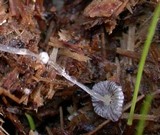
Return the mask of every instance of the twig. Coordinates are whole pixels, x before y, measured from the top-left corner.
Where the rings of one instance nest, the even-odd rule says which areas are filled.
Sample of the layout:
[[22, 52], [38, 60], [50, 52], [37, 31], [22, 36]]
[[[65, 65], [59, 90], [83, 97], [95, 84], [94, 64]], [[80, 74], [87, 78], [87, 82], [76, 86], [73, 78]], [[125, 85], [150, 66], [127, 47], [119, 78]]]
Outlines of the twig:
[[7, 135], [11, 135], [1, 126], [0, 125], [0, 130], [3, 130], [1, 131]]
[[44, 45], [48, 44], [48, 42], [53, 31], [53, 29], [55, 26], [55, 22], [53, 21], [52, 20], [47, 31], [47, 33], [44, 43]]
[[106, 120], [102, 123], [92, 131], [84, 135], [92, 135], [102, 128], [107, 124], [111, 121], [110, 120]]
[[64, 124], [63, 115], [63, 110], [61, 106], [59, 108], [60, 116], [60, 120], [61, 130], [65, 129], [64, 128]]
[[[124, 112], [130, 108], [132, 104], [132, 102], [130, 102], [124, 106], [123, 111]], [[144, 95], [140, 95], [137, 99], [136, 103], [137, 102], [141, 100], [146, 96]]]
[[48, 127], [46, 127], [46, 132], [47, 130], [48, 135], [53, 135], [53, 134], [50, 128]]
[[[133, 119], [137, 119], [138, 120], [142, 119], [143, 116], [145, 120], [152, 121], [157, 121], [159, 116], [151, 115], [146, 115], [145, 117], [141, 114], [134, 114], [133, 117]], [[124, 119], [128, 119], [129, 113], [123, 113], [122, 117], [120, 118]]]
[[21, 100], [15, 96], [13, 95], [7, 90], [1, 87], [0, 88], [0, 95], [3, 95], [8, 97], [14, 101], [19, 104], [21, 103]]

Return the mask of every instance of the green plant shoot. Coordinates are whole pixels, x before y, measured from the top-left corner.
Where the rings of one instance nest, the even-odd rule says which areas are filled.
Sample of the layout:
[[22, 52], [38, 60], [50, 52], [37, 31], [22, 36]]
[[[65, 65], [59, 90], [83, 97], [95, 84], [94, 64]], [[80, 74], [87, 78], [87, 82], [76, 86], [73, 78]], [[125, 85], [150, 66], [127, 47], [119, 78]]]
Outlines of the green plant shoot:
[[150, 105], [151, 107], [151, 103], [153, 96], [152, 95], [148, 95], [147, 94], [146, 99], [141, 109], [141, 114], [142, 116], [139, 122], [137, 127], [137, 131], [136, 135], [142, 135], [144, 130], [145, 124], [145, 120], [147, 115], [149, 111]]
[[153, 19], [152, 17], [151, 23], [149, 27], [149, 32], [148, 30], [147, 38], [144, 44], [144, 48], [143, 49], [142, 54], [139, 65], [138, 70], [135, 86], [134, 92], [132, 100], [132, 103], [129, 116], [127, 124], [130, 125], [132, 125], [133, 117], [136, 104], [136, 102], [138, 94], [139, 89], [142, 76], [142, 73], [143, 71], [146, 58], [147, 57], [150, 46], [151, 43], [155, 32], [157, 23], [160, 15], [160, 4], [159, 2], [154, 12]]
[[25, 114], [25, 115], [28, 121], [30, 128], [30, 129], [34, 131], [35, 129], [35, 124], [33, 118], [31, 117], [32, 116], [26, 113]]

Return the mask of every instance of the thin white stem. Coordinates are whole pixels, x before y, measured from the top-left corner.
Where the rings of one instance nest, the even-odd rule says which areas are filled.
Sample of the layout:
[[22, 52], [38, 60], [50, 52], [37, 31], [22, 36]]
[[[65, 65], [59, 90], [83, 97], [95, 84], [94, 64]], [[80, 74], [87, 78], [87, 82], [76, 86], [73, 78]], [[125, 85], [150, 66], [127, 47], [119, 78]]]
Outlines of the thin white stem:
[[38, 58], [37, 57], [38, 55], [32, 52], [27, 49], [23, 49], [12, 47], [6, 45], [0, 44], [0, 50], [4, 52], [8, 52], [9, 53], [21, 55], [26, 55], [34, 57]]
[[65, 69], [63, 69], [57, 64], [55, 62], [49, 61], [48, 64], [52, 66], [58, 73], [69, 81], [78, 86], [83, 90], [89, 94], [91, 96], [92, 96], [97, 99], [101, 101], [106, 102], [106, 99], [104, 97], [93, 91], [81, 83], [79, 82], [68, 74], [66, 73]]

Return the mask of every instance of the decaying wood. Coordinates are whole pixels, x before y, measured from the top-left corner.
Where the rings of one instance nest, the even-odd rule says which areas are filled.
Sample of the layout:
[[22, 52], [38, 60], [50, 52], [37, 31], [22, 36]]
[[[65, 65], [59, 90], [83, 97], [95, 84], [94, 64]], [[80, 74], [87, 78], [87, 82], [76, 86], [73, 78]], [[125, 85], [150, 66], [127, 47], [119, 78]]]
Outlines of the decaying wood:
[[91, 17], [109, 17], [114, 14], [114, 13], [122, 4], [123, 3], [119, 0], [93, 0], [86, 8], [84, 11], [84, 15]]

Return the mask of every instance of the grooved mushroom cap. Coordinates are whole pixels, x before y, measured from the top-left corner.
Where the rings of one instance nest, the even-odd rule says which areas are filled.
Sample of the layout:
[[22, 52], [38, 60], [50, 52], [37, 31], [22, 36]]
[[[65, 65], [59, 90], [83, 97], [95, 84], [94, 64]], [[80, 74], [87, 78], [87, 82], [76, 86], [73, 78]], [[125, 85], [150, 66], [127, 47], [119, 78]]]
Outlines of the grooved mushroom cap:
[[117, 85], [115, 82], [107, 81], [101, 81], [93, 86], [92, 90], [97, 93], [104, 97], [106, 100], [106, 102], [104, 102], [93, 97], [92, 98], [92, 102], [94, 109], [95, 112], [99, 115], [104, 118], [109, 119], [113, 121], [118, 121], [119, 118], [122, 114], [122, 110], [124, 99], [124, 95], [122, 91], [122, 87]]

